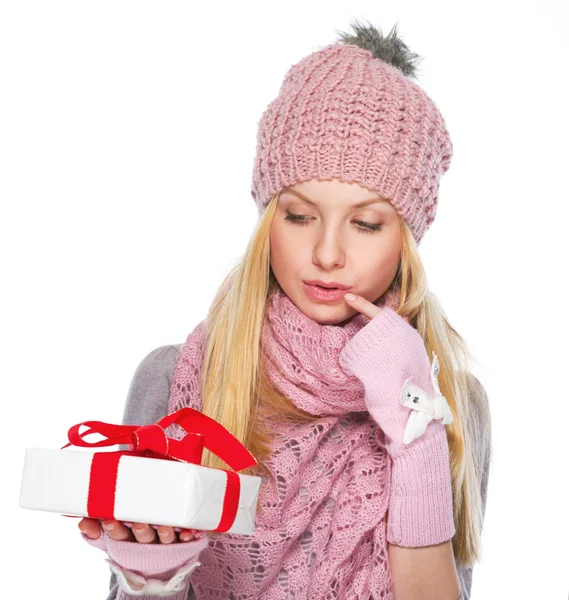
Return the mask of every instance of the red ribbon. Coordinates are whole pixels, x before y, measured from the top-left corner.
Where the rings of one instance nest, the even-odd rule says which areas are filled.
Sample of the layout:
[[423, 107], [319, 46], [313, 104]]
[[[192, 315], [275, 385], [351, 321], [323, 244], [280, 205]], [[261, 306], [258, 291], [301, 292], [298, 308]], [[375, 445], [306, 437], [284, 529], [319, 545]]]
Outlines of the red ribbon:
[[[215, 420], [192, 408], [185, 407], [166, 416], [153, 424], [141, 426], [111, 424], [99, 421], [86, 421], [72, 426], [68, 432], [69, 443], [60, 449], [66, 448], [71, 445], [87, 447], [99, 447], [120, 444], [128, 444], [132, 446], [132, 451], [102, 452], [94, 453], [91, 465], [87, 507], [88, 517], [102, 519], [113, 518], [118, 468], [121, 457], [127, 455], [140, 456], [200, 464], [204, 447], [214, 453], [236, 471], [257, 465], [256, 459], [228, 430]], [[220, 522], [214, 531], [224, 532], [231, 528], [237, 514], [240, 491], [240, 479], [236, 472], [222, 469], [227, 475], [227, 482]], [[164, 430], [173, 423], [178, 423], [188, 434], [181, 440], [168, 438]], [[108, 438], [97, 442], [87, 442], [83, 438], [92, 433], [98, 433]], [[80, 434], [79, 430], [84, 425], [91, 428]]]

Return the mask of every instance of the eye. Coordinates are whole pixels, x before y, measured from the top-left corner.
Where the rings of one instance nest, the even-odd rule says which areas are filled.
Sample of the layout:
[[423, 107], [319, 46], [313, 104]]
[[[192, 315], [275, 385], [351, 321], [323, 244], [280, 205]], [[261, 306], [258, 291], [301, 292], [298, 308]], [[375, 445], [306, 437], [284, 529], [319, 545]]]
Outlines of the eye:
[[[373, 233], [382, 230], [382, 224], [373, 224], [358, 220], [354, 219], [354, 223], [358, 224], [357, 230], [363, 233]], [[286, 215], [285, 220], [289, 221], [297, 225], [303, 226], [308, 224], [310, 217], [303, 215], [298, 215], [291, 213], [287, 211]]]

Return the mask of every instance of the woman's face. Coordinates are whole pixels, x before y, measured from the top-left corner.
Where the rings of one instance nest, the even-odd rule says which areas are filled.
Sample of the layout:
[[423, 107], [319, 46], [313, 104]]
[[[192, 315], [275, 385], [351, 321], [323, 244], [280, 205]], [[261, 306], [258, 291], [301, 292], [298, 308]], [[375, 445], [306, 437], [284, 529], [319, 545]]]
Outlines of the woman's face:
[[[344, 301], [342, 292], [337, 299], [327, 301], [321, 298], [314, 298], [304, 282], [308, 280], [319, 280], [351, 286], [353, 292], [374, 303], [388, 288], [396, 275], [401, 252], [402, 238], [397, 212], [389, 201], [381, 199], [378, 194], [355, 183], [341, 182], [337, 179], [324, 181], [312, 179], [281, 190], [271, 229], [270, 248], [272, 270], [282, 289], [301, 311], [320, 324], [337, 324], [351, 317], [357, 312]], [[358, 208], [356, 204], [373, 199], [374, 202]]]

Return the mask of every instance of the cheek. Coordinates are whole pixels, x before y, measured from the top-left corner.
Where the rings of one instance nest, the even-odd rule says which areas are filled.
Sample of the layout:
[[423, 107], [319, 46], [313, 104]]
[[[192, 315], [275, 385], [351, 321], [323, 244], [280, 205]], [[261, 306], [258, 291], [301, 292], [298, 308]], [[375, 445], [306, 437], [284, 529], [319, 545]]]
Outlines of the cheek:
[[283, 238], [282, 234], [279, 230], [277, 226], [273, 225], [271, 230], [270, 241], [270, 248], [271, 264], [276, 263], [280, 263], [282, 259], [283, 254], [283, 250], [286, 246], [285, 240]]
[[376, 265], [379, 270], [388, 272], [392, 272], [396, 270], [399, 262], [401, 251], [397, 246], [393, 245], [383, 250], [379, 256], [375, 260]]
[[270, 243], [270, 247], [271, 267], [275, 272], [294, 267], [294, 265], [300, 262], [300, 253], [293, 251], [294, 245], [287, 235], [287, 230], [278, 225], [274, 225], [271, 230]]
[[377, 252], [372, 252], [362, 253], [356, 266], [362, 281], [369, 281], [369, 289], [375, 291], [379, 288], [383, 288], [389, 285], [396, 275], [401, 253], [401, 248], [396, 239], [378, 247]]

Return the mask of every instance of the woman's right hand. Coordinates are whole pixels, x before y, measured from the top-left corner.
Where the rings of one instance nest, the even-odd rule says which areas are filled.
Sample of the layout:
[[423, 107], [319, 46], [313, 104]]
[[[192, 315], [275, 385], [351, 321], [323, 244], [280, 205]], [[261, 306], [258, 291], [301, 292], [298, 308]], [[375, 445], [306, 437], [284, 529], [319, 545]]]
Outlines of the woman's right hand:
[[79, 521], [78, 526], [81, 531], [88, 537], [92, 539], [98, 539], [104, 529], [108, 536], [113, 539], [119, 541], [137, 541], [141, 543], [162, 543], [167, 544], [181, 542], [191, 541], [202, 538], [206, 533], [202, 531], [193, 529], [183, 529], [177, 533], [172, 526], [160, 526], [155, 529], [150, 525], [143, 523], [133, 523], [131, 528], [127, 527], [121, 522], [117, 520], [107, 519], [103, 520], [91, 518], [84, 518]]

